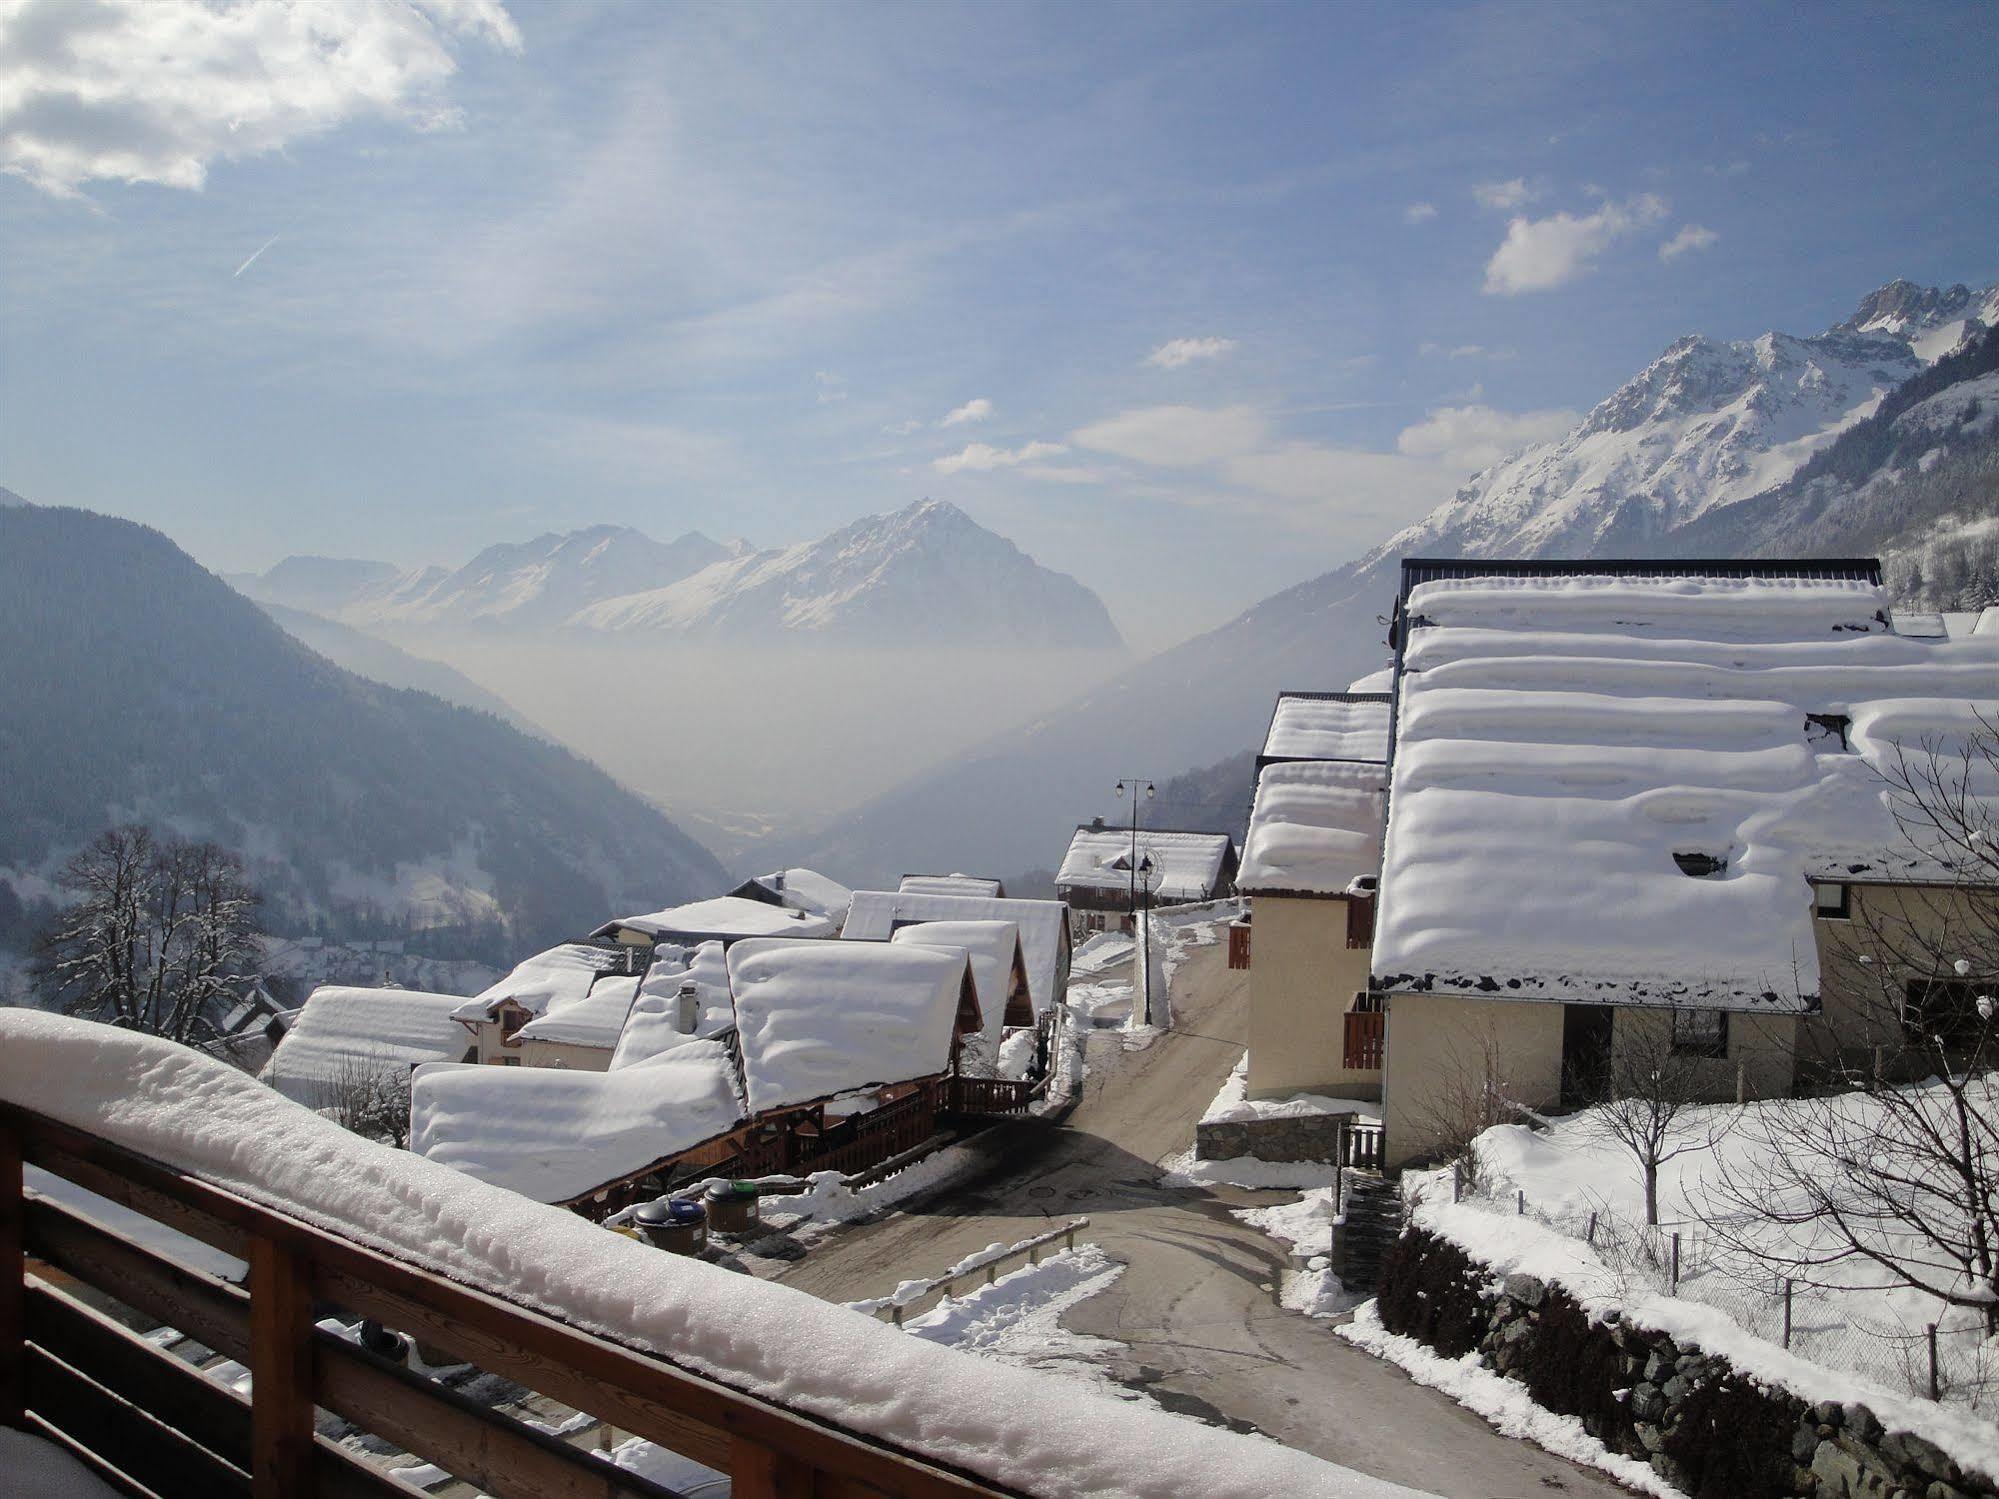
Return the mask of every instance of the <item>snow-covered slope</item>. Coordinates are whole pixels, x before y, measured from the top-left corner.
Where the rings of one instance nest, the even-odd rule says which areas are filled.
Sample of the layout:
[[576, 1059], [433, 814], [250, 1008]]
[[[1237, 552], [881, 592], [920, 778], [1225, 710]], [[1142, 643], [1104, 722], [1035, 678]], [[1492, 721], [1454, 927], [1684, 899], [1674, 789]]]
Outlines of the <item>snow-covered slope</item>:
[[1071, 577], [1047, 569], [949, 503], [927, 499], [892, 513], [864, 518], [815, 541], [720, 561], [679, 582], [579, 609], [571, 623], [597, 631], [674, 633], [742, 642], [801, 637], [892, 644], [913, 638], [1015, 646], [1118, 647], [1123, 643], [1099, 598]]

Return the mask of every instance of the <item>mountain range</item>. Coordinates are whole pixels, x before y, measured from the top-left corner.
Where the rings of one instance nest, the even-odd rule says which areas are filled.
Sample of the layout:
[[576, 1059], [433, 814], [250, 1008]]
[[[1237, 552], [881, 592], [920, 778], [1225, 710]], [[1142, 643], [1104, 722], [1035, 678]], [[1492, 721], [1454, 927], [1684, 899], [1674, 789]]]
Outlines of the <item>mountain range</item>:
[[228, 581], [257, 601], [314, 612], [358, 628], [402, 634], [436, 628], [577, 631], [608, 637], [696, 640], [755, 645], [825, 643], [898, 646], [916, 637], [932, 644], [1122, 650], [1123, 642], [1100, 598], [1076, 580], [1039, 563], [947, 502], [924, 500], [894, 512], [863, 518], [813, 541], [761, 552], [742, 542], [718, 543], [695, 531], [662, 544], [629, 527], [597, 526], [488, 548], [462, 568], [401, 571], [382, 561], [289, 557], [263, 574], [232, 575]]
[[0, 835], [0, 888], [19, 901], [41, 900], [65, 858], [110, 822], [141, 821], [237, 849], [267, 900], [265, 924], [276, 933], [427, 927], [453, 934], [460, 956], [499, 956], [587, 931], [617, 911], [655, 908], [718, 890], [726, 877], [714, 857], [657, 810], [584, 760], [487, 714], [363, 679], [318, 655], [153, 529], [87, 511], [12, 504], [0, 508]]
[[[1999, 287], [1932, 289], [1897, 280], [1866, 297], [1852, 316], [1809, 338], [1773, 332], [1746, 341], [1680, 338], [1560, 439], [1521, 450], [1475, 475], [1446, 502], [1359, 559], [1265, 600], [1223, 626], [1141, 662], [1071, 702], [835, 819], [813, 835], [770, 838], [749, 855], [755, 862], [798, 860], [862, 883], [910, 868], [976, 859], [998, 871], [1045, 866], [1075, 823], [1107, 809], [1111, 782], [1134, 769], [1160, 779], [1219, 763], [1258, 743], [1278, 689], [1339, 687], [1388, 663], [1384, 629], [1402, 556], [1557, 557], [1838, 552], [1862, 544], [1882, 554], [1909, 598], [1942, 608], [1998, 602], [1999, 430], [1989, 368], [1999, 341]], [[1935, 587], [1938, 549], [1951, 560], [1947, 587]]]

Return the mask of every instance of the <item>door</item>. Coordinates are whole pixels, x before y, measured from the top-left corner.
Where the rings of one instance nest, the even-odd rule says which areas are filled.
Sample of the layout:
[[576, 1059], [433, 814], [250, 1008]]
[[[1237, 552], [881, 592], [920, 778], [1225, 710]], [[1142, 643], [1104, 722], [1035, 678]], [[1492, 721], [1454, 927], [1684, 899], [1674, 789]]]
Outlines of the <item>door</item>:
[[1612, 1031], [1614, 1011], [1610, 1006], [1564, 1005], [1561, 1103], [1567, 1107], [1580, 1107], [1603, 1098], [1610, 1073]]

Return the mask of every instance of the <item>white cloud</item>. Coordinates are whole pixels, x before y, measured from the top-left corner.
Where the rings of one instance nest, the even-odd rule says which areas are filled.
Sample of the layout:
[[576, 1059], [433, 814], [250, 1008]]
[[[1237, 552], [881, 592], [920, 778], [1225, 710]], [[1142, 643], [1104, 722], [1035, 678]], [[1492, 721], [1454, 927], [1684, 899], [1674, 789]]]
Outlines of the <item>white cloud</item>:
[[1512, 211], [1538, 199], [1542, 194], [1538, 188], [1530, 187], [1523, 177], [1505, 181], [1476, 184], [1472, 190], [1473, 196], [1480, 205], [1490, 209]]
[[1594, 213], [1578, 216], [1563, 212], [1536, 221], [1520, 216], [1511, 220], [1506, 237], [1486, 266], [1484, 289], [1487, 294], [1512, 295], [1558, 287], [1590, 271], [1598, 255], [1619, 240], [1664, 217], [1668, 205], [1655, 194], [1643, 194], [1622, 203], [1607, 200]]
[[1427, 202], [1415, 202], [1404, 209], [1404, 220], [1411, 225], [1420, 224], [1435, 219], [1438, 215], [1438, 210], [1434, 204]]
[[1689, 252], [1702, 251], [1712, 247], [1719, 239], [1718, 233], [1702, 225], [1691, 223], [1685, 225], [1670, 239], [1661, 245], [1658, 252], [1661, 260], [1669, 262]]
[[971, 443], [957, 453], [937, 458], [932, 465], [940, 473], [989, 472], [1032, 464], [1041, 459], [1057, 457], [1069, 452], [1065, 444], [1034, 440], [1013, 449], [1001, 449], [985, 443]]
[[882, 430], [886, 435], [901, 436], [908, 436], [922, 427], [923, 422], [912, 418], [895, 423], [885, 425]]
[[1165, 369], [1177, 369], [1195, 361], [1219, 357], [1228, 353], [1237, 347], [1236, 340], [1220, 337], [1175, 338], [1154, 350], [1145, 363]]
[[1481, 404], [1432, 409], [1423, 421], [1407, 427], [1397, 437], [1397, 451], [1405, 456], [1439, 463], [1462, 475], [1484, 469], [1521, 447], [1562, 437], [1581, 420], [1576, 411], [1561, 409], [1508, 413]]
[[1418, 354], [1424, 357], [1441, 356], [1451, 360], [1485, 357], [1502, 359], [1511, 357], [1511, 351], [1502, 349], [1494, 350], [1478, 344], [1467, 344], [1455, 346], [1446, 346], [1433, 342], [1424, 342], [1418, 346]]
[[817, 389], [816, 399], [819, 404], [831, 404], [845, 401], [848, 395], [844, 378], [835, 373], [821, 370], [816, 372], [814, 378]]
[[1205, 408], [1171, 405], [1130, 410], [1080, 429], [1071, 436], [1075, 445], [1157, 467], [1178, 468], [1199, 466], [1247, 453], [1261, 447], [1268, 436], [1268, 422], [1250, 407]]
[[201, 189], [211, 163], [261, 156], [360, 118], [392, 119], [422, 130], [456, 127], [460, 117], [445, 99], [445, 86], [456, 70], [452, 46], [467, 39], [518, 51], [521, 35], [499, 0], [296, 0], [249, 0], [221, 9], [193, 0], [102, 0], [98, 3], [11, 7], [0, 23], [0, 167], [56, 195], [71, 195], [92, 179]]
[[991, 417], [995, 409], [992, 400], [985, 398], [973, 398], [950, 412], [939, 421], [939, 427], [949, 427], [986, 420]]

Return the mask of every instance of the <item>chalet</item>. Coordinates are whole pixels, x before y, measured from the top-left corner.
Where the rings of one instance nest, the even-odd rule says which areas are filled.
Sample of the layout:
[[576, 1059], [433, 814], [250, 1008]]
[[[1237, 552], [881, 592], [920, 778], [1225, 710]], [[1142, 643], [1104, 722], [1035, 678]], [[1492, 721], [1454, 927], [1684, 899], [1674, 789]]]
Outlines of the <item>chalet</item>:
[[838, 923], [826, 916], [792, 903], [732, 894], [693, 902], [655, 912], [621, 918], [605, 924], [591, 935], [619, 945], [646, 948], [662, 942], [688, 947], [714, 939], [728, 944], [745, 938], [772, 936], [819, 938], [838, 936]]
[[[1657, 1043], [1701, 1061], [1716, 1098], [1777, 1096], [1793, 1088], [1801, 1056], [1849, 1054], [1921, 1014], [1921, 996], [1953, 981], [1949, 971], [1884, 973], [1858, 950], [1866, 916], [1916, 929], [1991, 918], [1999, 872], [1963, 845], [1923, 836], [1898, 810], [1884, 777], [1902, 753], [1961, 753], [1999, 713], [1999, 636], [1897, 629], [1875, 561], [1493, 562], [1406, 560], [1395, 613], [1396, 697], [1371, 990], [1385, 1012], [1384, 1112], [1390, 1165], [1421, 1157], [1436, 1146], [1439, 1091], [1476, 1065], [1530, 1108], [1584, 1100], [1617, 1056]], [[1254, 968], [1266, 938], [1258, 911]]]
[[[474, 1038], [477, 1063], [579, 1066], [600, 1071], [607, 1067], [617, 1034], [604, 1013], [620, 1000], [629, 1008], [634, 989], [616, 985], [594, 1007], [589, 999], [599, 980], [629, 978], [636, 952], [615, 947], [574, 943], [561, 945], [523, 960], [509, 974], [474, 998], [457, 1002], [451, 1014]], [[578, 1045], [559, 1024], [546, 1029], [532, 1043], [522, 1037], [528, 1025], [542, 1017], [572, 1010], [587, 1018], [588, 1040]], [[608, 1027], [609, 1042], [602, 1041]]]
[[321, 986], [310, 995], [260, 1074], [260, 1079], [290, 1099], [312, 1108], [326, 1107], [357, 1082], [388, 1070], [405, 1075], [416, 1065], [433, 1061], [469, 1059], [476, 1054], [476, 1044], [453, 1015], [463, 998], [408, 990]]
[[810, 868], [790, 868], [751, 878], [727, 893], [731, 897], [800, 910], [831, 923], [835, 934], [844, 922], [853, 891]]
[[899, 926], [891, 935], [891, 943], [931, 946], [968, 953], [984, 1022], [977, 1066], [960, 1069], [978, 1075], [994, 1075], [1007, 1030], [1033, 1029], [1035, 1016], [1027, 978], [1027, 966], [1017, 924], [1010, 921], [934, 921]]
[[957, 873], [948, 875], [906, 874], [901, 877], [898, 889], [906, 893], [949, 894], [977, 896], [1006, 899], [1004, 884], [1000, 879]]
[[1027, 973], [1029, 993], [1037, 1024], [1047, 1026], [1066, 997], [1073, 948], [1067, 908], [1062, 902], [950, 893], [857, 891], [842, 936], [848, 940], [888, 942], [898, 928], [922, 922], [1005, 921], [1017, 926]]
[[1114, 929], [1131, 930], [1134, 899], [1140, 907], [1197, 903], [1222, 898], [1231, 890], [1237, 869], [1237, 854], [1232, 838], [1224, 833], [1141, 828], [1135, 833], [1110, 827], [1100, 820], [1077, 828], [1056, 877], [1057, 892], [1070, 908], [1072, 937]]

